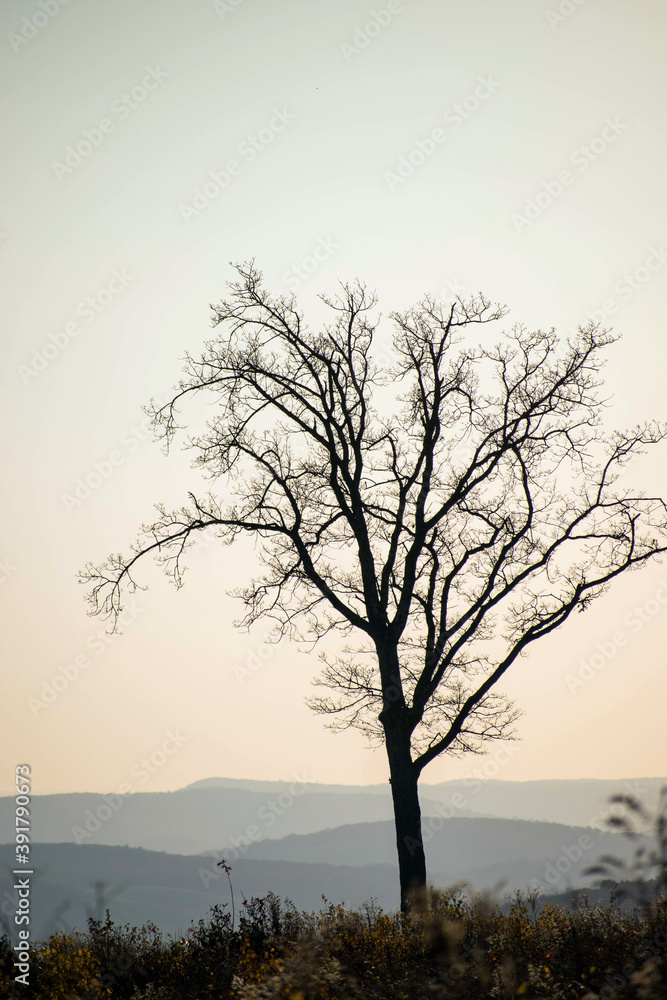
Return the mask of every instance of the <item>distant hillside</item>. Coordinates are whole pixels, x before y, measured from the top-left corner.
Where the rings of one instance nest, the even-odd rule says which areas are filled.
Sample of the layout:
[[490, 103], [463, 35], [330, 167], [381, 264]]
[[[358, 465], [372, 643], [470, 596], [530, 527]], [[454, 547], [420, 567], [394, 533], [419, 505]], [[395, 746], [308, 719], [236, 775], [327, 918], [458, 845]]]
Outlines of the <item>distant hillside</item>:
[[[358, 792], [347, 794], [317, 792], [293, 782], [284, 790], [260, 793], [237, 788], [215, 787], [199, 789], [186, 789], [168, 793], [137, 793], [125, 796], [76, 793], [31, 797], [31, 823], [34, 841], [121, 845], [186, 854], [239, 843], [250, 843], [249, 837], [260, 838], [282, 837], [291, 833], [309, 833], [347, 823], [392, 820], [393, 813], [391, 797]], [[14, 838], [14, 798], [0, 798], [0, 843], [8, 842]], [[426, 800], [422, 804], [427, 815], [437, 807]]]
[[[170, 793], [135, 793], [122, 798], [89, 793], [36, 796], [31, 799], [31, 822], [34, 840], [45, 842], [94, 843], [138, 847], [184, 854], [195, 853], [234, 842], [243, 842], [248, 828], [263, 837], [284, 836], [293, 832], [308, 833], [347, 822], [389, 820], [392, 816], [391, 800], [377, 795], [335, 795], [315, 793], [294, 784], [294, 796], [288, 792], [269, 794], [223, 787], [183, 790]], [[0, 798], [0, 842], [9, 842], [14, 836], [14, 799]]]
[[[435, 814], [434, 805], [438, 803], [459, 815], [478, 815], [512, 819], [536, 820], [582, 826], [602, 826], [602, 819], [608, 809], [608, 798], [617, 793], [637, 795], [650, 806], [657, 802], [660, 789], [667, 785], [667, 778], [607, 779], [560, 779], [518, 782], [471, 777], [434, 784], [420, 783], [421, 799], [428, 807], [421, 810], [426, 814]], [[287, 782], [254, 781], [249, 779], [209, 778], [194, 783], [187, 788], [232, 788], [265, 793], [279, 793], [289, 787]], [[340, 785], [310, 784], [311, 792], [348, 795], [377, 795], [390, 799], [389, 783], [371, 785]], [[478, 771], [483, 774], [484, 757]], [[454, 804], [464, 801], [464, 806]]]
[[[562, 857], [574, 860], [568, 873], [590, 866], [602, 854], [616, 853], [628, 859], [637, 845], [615, 834], [582, 827], [573, 827], [560, 824], [486, 818], [454, 818], [431, 830], [428, 818], [423, 825], [428, 868], [452, 880], [473, 878], [476, 871], [519, 862], [523, 871], [532, 871], [530, 877], [542, 877], [546, 865]], [[243, 854], [244, 858], [251, 858], [345, 865], [396, 864], [395, 830], [392, 821], [349, 825], [306, 835], [294, 835], [253, 844]], [[573, 863], [578, 854], [582, 864]]]
[[[203, 787], [191, 787], [168, 793], [135, 793], [124, 797], [87, 793], [34, 796], [31, 804], [32, 836], [36, 842], [126, 845], [183, 854], [248, 845], [253, 841], [284, 837], [291, 834], [308, 834], [352, 824], [393, 821], [393, 812], [389, 786], [335, 786], [264, 782], [238, 782], [232, 779], [206, 779]], [[510, 782], [471, 779], [421, 787], [422, 815], [466, 818], [478, 816], [560, 823], [569, 826], [602, 826], [609, 794], [622, 792], [639, 794], [651, 807], [666, 779], [640, 779], [636, 781], [580, 781]], [[14, 834], [14, 798], [0, 798], [0, 844], [12, 841]]]
[[[288, 790], [291, 783], [287, 781], [272, 781], [215, 777], [195, 781], [187, 785], [183, 790], [197, 790], [211, 788], [230, 788], [263, 793], [280, 793]], [[372, 794], [389, 795], [389, 787], [388, 782], [386, 784], [368, 785], [353, 785], [314, 783], [309, 783], [310, 791], [332, 794]]]
[[[609, 797], [616, 794], [632, 795], [641, 799], [649, 809], [654, 809], [658, 802], [660, 790], [667, 785], [667, 777], [630, 779], [571, 779], [516, 782], [512, 781], [470, 779], [421, 786], [421, 794], [432, 801], [450, 804], [458, 791], [467, 808], [478, 815], [512, 819], [536, 820], [579, 826], [596, 826], [604, 828], [604, 819], [609, 813]], [[479, 771], [483, 769], [483, 757]]]
[[[163, 932], [177, 935], [185, 933], [192, 922], [206, 917], [214, 903], [225, 904], [231, 913], [231, 897], [227, 877], [210, 858], [159, 853], [138, 848], [64, 844], [40, 844], [33, 848], [34, 866], [31, 925], [36, 939], [45, 938], [56, 929], [85, 929], [88, 916], [103, 918], [107, 906], [115, 923], [141, 926], [152, 920]], [[291, 898], [299, 909], [317, 911], [323, 906], [322, 895], [335, 902], [343, 901], [356, 908], [373, 895], [388, 909], [395, 909], [398, 901], [398, 886], [396, 865], [375, 866], [364, 869], [322, 864], [316, 865], [241, 859], [233, 864], [232, 877], [237, 915], [244, 897], [263, 896], [271, 889], [283, 898]], [[11, 868], [14, 854], [13, 845], [1, 845], [0, 850], [0, 894], [10, 893], [12, 884]]]
[[[642, 837], [632, 842], [617, 834], [587, 828], [537, 822], [483, 818], [454, 818], [436, 826], [427, 820], [423, 823], [428, 873], [442, 886], [466, 883], [478, 891], [523, 889], [537, 879], [545, 892], [558, 891], [575, 886], [590, 886], [594, 881], [584, 873], [605, 853], [628, 861], [640, 845], [648, 843]], [[242, 857], [276, 861], [299, 861], [310, 864], [330, 863], [336, 865], [396, 864], [396, 845], [393, 822], [350, 825], [308, 835], [292, 835], [280, 840], [263, 841], [249, 847]]]
[[[55, 930], [77, 928], [85, 931], [88, 917], [103, 918], [107, 906], [115, 923], [141, 927], [151, 920], [161, 931], [177, 936], [186, 932], [190, 924], [206, 917], [214, 903], [225, 905], [231, 913], [231, 895], [226, 875], [211, 857], [174, 855], [135, 848], [98, 845], [35, 844], [32, 854], [32, 931], [37, 939], [46, 937]], [[283, 899], [290, 898], [299, 910], [318, 911], [324, 905], [322, 898], [356, 908], [372, 897], [387, 912], [394, 912], [398, 903], [398, 876], [396, 862], [353, 866], [337, 864], [258, 859], [245, 856], [231, 862], [231, 876], [237, 916], [244, 898], [266, 895], [270, 889]], [[454, 860], [468, 832], [462, 825], [455, 836], [442, 836], [442, 842], [430, 845], [429, 884], [442, 887], [463, 881], [480, 889], [496, 887], [502, 879], [506, 883], [495, 893], [500, 902], [515, 888], [524, 889], [531, 878], [545, 879], [546, 864], [556, 865], [564, 847], [571, 848], [564, 827], [550, 832], [554, 839], [544, 847], [553, 853], [524, 861], [509, 861], [509, 840], [479, 857], [477, 866]], [[364, 832], [376, 843], [379, 861], [389, 852], [389, 824], [368, 824], [369, 830], [348, 827], [339, 832], [341, 841]], [[14, 845], [1, 845], [0, 850], [0, 894], [11, 894]], [[557, 883], [545, 886], [547, 892], [562, 892], [585, 881], [575, 874], [576, 865]], [[616, 834], [605, 839], [605, 848], [617, 853], [621, 845]], [[587, 852], [586, 864], [597, 859], [597, 848]], [[437, 871], [437, 865], [447, 855], [446, 871]], [[484, 865], [494, 857], [507, 859]], [[567, 894], [558, 900], [567, 904]]]

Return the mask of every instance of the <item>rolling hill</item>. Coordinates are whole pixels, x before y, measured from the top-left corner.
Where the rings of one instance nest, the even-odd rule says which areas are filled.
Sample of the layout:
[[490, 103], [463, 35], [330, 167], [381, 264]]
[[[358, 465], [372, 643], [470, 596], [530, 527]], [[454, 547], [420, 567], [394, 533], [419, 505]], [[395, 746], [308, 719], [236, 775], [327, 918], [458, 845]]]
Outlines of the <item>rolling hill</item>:
[[[281, 838], [291, 834], [306, 834], [350, 824], [391, 821], [394, 815], [388, 786], [330, 786], [305, 782], [255, 782], [212, 778], [177, 791], [165, 793], [138, 792], [128, 795], [84, 793], [33, 796], [31, 800], [32, 837], [38, 842], [126, 845], [185, 854], [216, 848], [224, 850], [258, 840]], [[650, 806], [667, 780], [658, 778], [623, 781], [570, 780], [535, 782], [483, 781], [473, 778], [422, 787], [421, 797], [423, 817], [486, 817], [561, 823], [569, 826], [602, 827], [609, 795], [620, 792], [639, 794]], [[4, 797], [0, 799], [0, 844], [13, 840], [15, 799]]]
[[[181, 935], [216, 903], [231, 905], [231, 894], [226, 875], [216, 864], [219, 855], [180, 855], [121, 846], [34, 843], [31, 851], [34, 934], [44, 936], [59, 928], [84, 928], [88, 916], [103, 917], [107, 905], [115, 922], [140, 926], [151, 920], [164, 932]], [[620, 835], [554, 824], [473, 818], [449, 820], [426, 841], [430, 884], [441, 888], [465, 882], [475, 890], [494, 890], [498, 899], [537, 880], [546, 893], [559, 893], [591, 883], [583, 871], [603, 853], [628, 856], [631, 846]], [[263, 896], [270, 890], [293, 901], [298, 909], [319, 910], [323, 898], [355, 908], [372, 897], [388, 912], [397, 908], [398, 883], [393, 826], [388, 822], [350, 825], [322, 832], [259, 842], [237, 857], [228, 856], [237, 912], [244, 897]], [[14, 845], [0, 845], [0, 860], [3, 870], [2, 913], [11, 920], [14, 906], [11, 889]]]

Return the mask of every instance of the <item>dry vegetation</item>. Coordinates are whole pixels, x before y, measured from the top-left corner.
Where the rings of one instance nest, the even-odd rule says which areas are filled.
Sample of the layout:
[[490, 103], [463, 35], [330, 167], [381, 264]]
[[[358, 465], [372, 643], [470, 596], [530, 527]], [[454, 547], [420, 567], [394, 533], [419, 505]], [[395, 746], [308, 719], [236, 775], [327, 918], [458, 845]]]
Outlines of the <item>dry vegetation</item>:
[[417, 902], [410, 917], [388, 915], [369, 904], [357, 913], [331, 903], [315, 915], [300, 913], [271, 894], [245, 904], [238, 929], [232, 929], [230, 915], [218, 907], [182, 940], [166, 940], [151, 926], [137, 930], [91, 919], [87, 934], [56, 933], [33, 952], [31, 987], [14, 984], [9, 945], [5, 938], [0, 996], [50, 1000], [120, 998], [127, 1000], [283, 1000], [362, 1000], [436, 1000], [440, 998], [587, 998], [655, 1000], [667, 998], [667, 896], [637, 908], [622, 909], [616, 904], [589, 906], [585, 900], [573, 911], [517, 895], [507, 913], [483, 898], [468, 902], [460, 892], [434, 893]]

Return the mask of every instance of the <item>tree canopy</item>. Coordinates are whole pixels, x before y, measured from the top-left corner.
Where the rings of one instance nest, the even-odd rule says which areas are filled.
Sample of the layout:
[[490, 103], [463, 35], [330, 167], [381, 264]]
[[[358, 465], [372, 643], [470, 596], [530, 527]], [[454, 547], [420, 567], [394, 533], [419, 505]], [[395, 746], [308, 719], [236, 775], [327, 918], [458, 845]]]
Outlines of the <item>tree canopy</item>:
[[332, 321], [311, 331], [293, 298], [268, 293], [253, 262], [237, 266], [229, 297], [212, 308], [216, 334], [198, 357], [187, 355], [185, 373], [169, 404], [151, 409], [156, 429], [168, 448], [181, 425], [180, 415], [190, 396], [206, 392], [216, 406], [205, 427], [188, 438], [195, 465], [213, 484], [174, 512], [161, 507], [130, 553], [84, 569], [93, 613], [118, 616], [124, 590], [133, 590], [138, 561], [153, 551], [180, 586], [185, 551], [200, 531], [213, 531], [226, 544], [245, 532], [258, 539], [263, 572], [237, 592], [244, 602], [243, 625], [271, 619], [276, 639], [286, 636], [315, 644], [331, 632], [345, 637], [342, 649], [326, 653], [319, 683], [331, 692], [311, 699], [312, 708], [329, 716], [335, 728], [358, 727], [373, 744], [386, 743], [397, 819], [399, 858], [415, 816], [404, 822], [397, 818], [425, 766], [439, 755], [482, 751], [487, 741], [511, 737], [517, 712], [495, 687], [516, 658], [602, 594], [616, 577], [665, 551], [665, 501], [620, 487], [617, 480], [629, 458], [665, 438], [666, 428], [655, 422], [607, 434], [601, 425], [600, 368], [613, 336], [592, 322], [564, 343], [553, 330], [532, 332], [517, 324], [491, 341], [486, 325], [502, 320], [506, 311], [480, 295], [444, 304], [428, 297], [407, 312], [392, 314], [393, 353], [378, 357], [374, 298], [360, 282], [343, 285], [337, 297], [322, 297]]

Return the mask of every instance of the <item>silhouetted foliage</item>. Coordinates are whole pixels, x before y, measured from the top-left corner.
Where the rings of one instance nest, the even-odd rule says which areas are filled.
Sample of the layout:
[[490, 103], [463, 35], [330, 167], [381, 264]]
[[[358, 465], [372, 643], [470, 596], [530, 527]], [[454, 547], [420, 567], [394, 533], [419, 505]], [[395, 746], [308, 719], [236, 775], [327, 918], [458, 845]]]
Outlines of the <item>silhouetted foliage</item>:
[[640, 835], [653, 832], [656, 846], [651, 847], [641, 844], [637, 847], [632, 863], [611, 855], [603, 856], [596, 865], [587, 870], [585, 874], [599, 874], [603, 880], [615, 886], [617, 898], [622, 899], [630, 897], [640, 905], [646, 905], [659, 895], [667, 893], [667, 785], [662, 789], [654, 815], [637, 796], [630, 794], [620, 794], [612, 796], [609, 801], [614, 806], [621, 806], [623, 811], [611, 813], [606, 822], [610, 829], [623, 834], [631, 840], [637, 840]]

